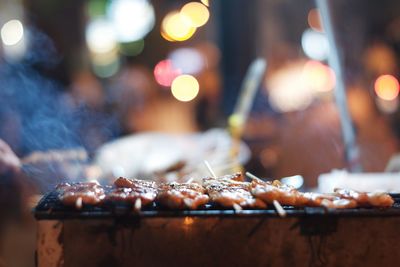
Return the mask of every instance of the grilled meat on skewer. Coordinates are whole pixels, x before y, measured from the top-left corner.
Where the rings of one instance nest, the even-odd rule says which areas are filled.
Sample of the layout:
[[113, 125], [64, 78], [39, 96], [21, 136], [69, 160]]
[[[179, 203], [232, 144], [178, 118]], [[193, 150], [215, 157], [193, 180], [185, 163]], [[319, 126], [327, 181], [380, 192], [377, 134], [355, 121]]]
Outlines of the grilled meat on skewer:
[[250, 192], [250, 183], [238, 181], [242, 177], [241, 174], [236, 174], [232, 175], [223, 176], [218, 178], [203, 178], [203, 184], [206, 189], [211, 201], [220, 205], [224, 207], [230, 208], [234, 208], [238, 206], [242, 208], [266, 208], [266, 204], [259, 199], [254, 197]]
[[298, 205], [304, 205], [307, 201], [307, 199], [303, 198], [299, 192], [295, 189], [287, 185], [283, 184], [278, 181], [271, 182], [267, 182], [259, 180], [253, 180], [251, 184], [251, 193], [256, 197], [260, 199], [269, 204], [272, 204], [274, 200], [278, 201], [282, 205], [289, 205], [293, 206]]
[[334, 191], [337, 196], [344, 199], [348, 199], [353, 200], [357, 202], [359, 206], [366, 207], [391, 207], [394, 203], [394, 201], [392, 197], [386, 193], [376, 192], [369, 192], [371, 193], [363, 192], [359, 192], [354, 190], [348, 189], [338, 189], [338, 188], [334, 190]]
[[304, 204], [298, 206], [309, 206], [316, 207], [320, 206], [328, 208], [334, 208], [338, 209], [349, 208], [353, 208], [357, 207], [357, 203], [355, 200], [349, 199], [341, 198], [333, 194], [324, 194], [309, 192], [304, 193], [300, 192], [299, 191], [300, 196], [297, 201], [299, 204], [302, 200]]
[[57, 186], [56, 189], [59, 193], [59, 198], [65, 206], [74, 206], [79, 209], [85, 204], [92, 205], [98, 204], [104, 199], [105, 195], [104, 190], [101, 185], [95, 182], [80, 182], [82, 183], [69, 184], [65, 183]]
[[205, 193], [205, 189], [200, 185], [196, 183], [183, 183], [171, 182], [171, 183], [160, 184], [159, 191], [157, 197], [157, 201], [162, 204], [162, 205], [172, 209], [196, 209], [200, 206], [205, 205], [209, 200], [209, 196]]
[[251, 191], [254, 196], [258, 197], [267, 203], [273, 203], [274, 200], [278, 201], [280, 204], [285, 205], [300, 207], [308, 206], [312, 206], [316, 207], [321, 206], [329, 208], [354, 208], [357, 206], [357, 202], [353, 200], [349, 199], [344, 199], [332, 194], [306, 193], [300, 192], [295, 189], [276, 180], [272, 182], [266, 182], [258, 180], [253, 180], [252, 185]]
[[131, 179], [120, 177], [113, 184], [117, 187], [106, 196], [107, 200], [124, 202], [135, 203], [140, 198], [140, 204], [144, 206], [152, 203], [155, 199], [157, 195], [157, 186], [155, 182], [151, 181], [142, 180], [136, 179]]

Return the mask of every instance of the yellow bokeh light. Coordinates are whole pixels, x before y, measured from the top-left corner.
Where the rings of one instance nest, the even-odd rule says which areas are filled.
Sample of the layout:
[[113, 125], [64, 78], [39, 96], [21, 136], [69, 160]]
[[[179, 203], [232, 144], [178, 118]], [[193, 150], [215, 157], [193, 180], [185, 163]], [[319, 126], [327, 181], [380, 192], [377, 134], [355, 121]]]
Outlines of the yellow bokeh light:
[[335, 75], [333, 71], [330, 67], [323, 64], [321, 62], [310, 60], [304, 66], [302, 77], [306, 85], [312, 89], [317, 92], [326, 92], [330, 91], [334, 88], [336, 79], [335, 80]]
[[205, 6], [209, 7], [209, 0], [201, 0], [201, 1]]
[[198, 27], [202, 26], [207, 23], [208, 20], [210, 15], [208, 10], [207, 7], [200, 3], [196, 2], [190, 2], [183, 6], [180, 12], [181, 16], [186, 20], [187, 20], [190, 25], [194, 27]]
[[166, 40], [183, 41], [184, 41], [192, 37], [196, 30], [196, 28], [192, 27], [187, 21], [187, 20], [183, 18], [179, 12], [175, 11], [170, 13], [163, 19], [161, 27], [161, 34]]
[[194, 77], [190, 75], [181, 75], [179, 76], [173, 80], [171, 87], [171, 91], [173, 96], [178, 100], [183, 102], [187, 102], [192, 100], [198, 95], [199, 89], [199, 84], [195, 77]]
[[397, 79], [394, 76], [390, 75], [382, 75], [376, 80], [375, 85], [375, 91], [378, 96], [379, 97], [384, 100], [391, 101], [389, 100], [394, 100], [399, 94], [399, 83]]

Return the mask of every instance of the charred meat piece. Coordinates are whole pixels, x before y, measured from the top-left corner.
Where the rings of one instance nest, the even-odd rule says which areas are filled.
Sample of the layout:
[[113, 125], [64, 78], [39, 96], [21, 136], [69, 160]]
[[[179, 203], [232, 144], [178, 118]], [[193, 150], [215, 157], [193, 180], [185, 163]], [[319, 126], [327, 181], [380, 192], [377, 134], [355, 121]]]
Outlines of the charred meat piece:
[[169, 183], [165, 183], [160, 185], [159, 190], [157, 197], [157, 201], [164, 206], [173, 209], [196, 209], [200, 206], [204, 205], [209, 202], [209, 197], [205, 193], [205, 189], [200, 185], [196, 183], [182, 183], [173, 182]]
[[148, 205], [152, 203], [156, 197], [157, 193], [157, 186], [155, 182], [151, 181], [124, 178], [120, 177], [113, 184], [117, 187], [106, 196], [106, 200], [116, 201], [120, 202], [137, 203], [137, 200], [140, 199], [140, 206], [143, 205], [143, 206]]
[[238, 181], [242, 174], [236, 174], [232, 175], [223, 176], [218, 178], [203, 178], [203, 185], [206, 189], [211, 201], [220, 205], [227, 208], [233, 208], [237, 209], [238, 207], [243, 208], [266, 208], [267, 205], [259, 199], [254, 197], [253, 196], [250, 191], [250, 183]]
[[83, 182], [79, 183], [69, 184], [66, 183], [58, 185], [56, 189], [59, 193], [59, 198], [65, 206], [74, 206], [79, 209], [84, 205], [95, 205], [100, 203], [104, 199], [105, 195], [104, 190], [101, 185], [95, 182]]
[[393, 199], [389, 194], [381, 192], [359, 192], [354, 190], [348, 189], [340, 189], [336, 188], [334, 191], [337, 196], [341, 198], [346, 199], [353, 200], [357, 202], [358, 206], [365, 207], [390, 207], [394, 204], [394, 200]]
[[288, 205], [293, 206], [300, 205], [305, 205], [308, 199], [303, 198], [301, 194], [295, 189], [287, 185], [283, 184], [278, 181], [268, 182], [257, 180], [253, 180], [251, 184], [251, 193], [256, 197], [260, 199], [269, 204], [273, 203], [274, 200], [278, 201], [282, 205]]
[[310, 192], [302, 193], [301, 192], [299, 193], [301, 197], [298, 199], [302, 199], [304, 204], [301, 206], [311, 206], [315, 207], [320, 206], [328, 208], [342, 209], [345, 208], [353, 208], [357, 207], [357, 202], [351, 199], [349, 199], [341, 198], [333, 194], [329, 194], [311, 193]]

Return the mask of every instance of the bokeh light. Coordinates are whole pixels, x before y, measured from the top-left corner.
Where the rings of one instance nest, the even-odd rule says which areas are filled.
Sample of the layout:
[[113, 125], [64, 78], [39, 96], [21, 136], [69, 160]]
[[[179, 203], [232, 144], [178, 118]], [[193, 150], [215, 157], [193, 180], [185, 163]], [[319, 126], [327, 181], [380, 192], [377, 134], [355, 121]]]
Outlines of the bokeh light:
[[24, 34], [24, 30], [23, 25], [19, 20], [14, 19], [5, 23], [1, 29], [1, 38], [4, 45], [11, 46], [16, 44], [22, 40]]
[[316, 8], [314, 8], [309, 11], [307, 19], [308, 21], [309, 26], [314, 30], [319, 32], [323, 32], [323, 29], [321, 21], [320, 13], [318, 9]]
[[154, 26], [155, 22], [155, 15], [154, 8], [148, 0], [113, 0], [110, 5], [107, 11], [107, 15], [111, 22], [115, 30], [117, 40], [121, 42], [129, 42], [136, 41], [142, 39], [145, 35], [149, 33]]
[[209, 7], [209, 0], [201, 0], [201, 1], [205, 6]]
[[143, 51], [144, 47], [144, 40], [142, 39], [137, 41], [126, 43], [121, 43], [119, 44], [119, 48], [121, 53], [127, 56], [136, 56], [140, 54]]
[[181, 15], [179, 12], [175, 11], [166, 15], [162, 22], [161, 29], [162, 33], [167, 37], [166, 40], [183, 41], [184, 41], [192, 37], [196, 30], [196, 28], [191, 26]]
[[173, 80], [177, 77], [182, 73], [180, 69], [174, 68], [172, 61], [167, 59], [168, 60], [163, 60], [161, 61], [155, 66], [154, 71], [154, 76], [157, 83], [163, 86], [167, 87], [171, 86]]
[[380, 75], [375, 82], [375, 91], [378, 97], [384, 100], [389, 100], [387, 101], [393, 100], [398, 96], [399, 92], [399, 83], [397, 79], [394, 76], [390, 75]]
[[119, 58], [116, 58], [115, 61], [113, 61], [108, 64], [101, 65], [95, 64], [92, 65], [93, 71], [95, 74], [97, 76], [101, 78], [107, 78], [111, 77], [117, 73], [120, 68], [120, 62]]
[[98, 19], [91, 21], [88, 25], [86, 29], [86, 40], [88, 47], [92, 53], [107, 53], [113, 50], [117, 47], [117, 43], [114, 30], [111, 24], [107, 20], [103, 19]]
[[312, 59], [319, 60], [325, 60], [327, 57], [329, 53], [329, 44], [325, 34], [315, 31], [311, 29], [308, 29], [304, 31], [302, 35], [301, 42], [302, 47], [305, 54]]
[[303, 110], [309, 106], [312, 102], [314, 97], [314, 92], [304, 81], [303, 75], [304, 63], [303, 61], [299, 62], [295, 62], [287, 65], [277, 71], [273, 72], [266, 80], [267, 84], [266, 88], [268, 89], [269, 95], [269, 101], [274, 110], [281, 112], [289, 112]]
[[330, 91], [334, 88], [336, 79], [335, 80], [335, 75], [332, 69], [328, 66], [317, 61], [309, 60], [304, 66], [303, 72], [302, 74], [303, 80], [307, 86], [308, 86], [316, 92], [326, 92]]
[[174, 67], [181, 70], [183, 72], [181, 73], [192, 74], [196, 74], [200, 72], [204, 67], [205, 63], [205, 60], [203, 56], [197, 49], [191, 48], [178, 48], [170, 53], [167, 58], [171, 60]]
[[179, 76], [173, 80], [171, 87], [171, 91], [174, 97], [178, 100], [183, 102], [187, 102], [192, 100], [198, 95], [199, 89], [199, 84], [195, 77], [194, 77], [190, 75], [181, 75]]
[[202, 26], [207, 23], [208, 20], [210, 15], [208, 10], [207, 7], [200, 3], [196, 2], [191, 2], [184, 5], [181, 10], [180, 13], [183, 18], [188, 21], [189, 24], [193, 27], [198, 27]]

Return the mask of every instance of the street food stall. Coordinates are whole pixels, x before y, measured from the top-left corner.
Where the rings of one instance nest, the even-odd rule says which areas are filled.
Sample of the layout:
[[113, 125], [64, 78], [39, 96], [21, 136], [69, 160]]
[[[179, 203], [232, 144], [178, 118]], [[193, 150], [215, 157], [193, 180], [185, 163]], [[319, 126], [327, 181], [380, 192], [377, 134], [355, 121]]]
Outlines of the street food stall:
[[396, 266], [400, 259], [398, 248], [400, 214], [399, 107], [400, 3], [395, 0], [373, 2], [336, 0], [269, 1], [211, 0], [160, 1], [146, 0], [27, 1], [2, 0], [0, 4], [0, 251], [0, 267], [203, 266]]

